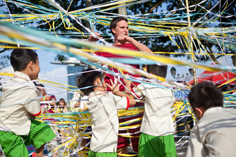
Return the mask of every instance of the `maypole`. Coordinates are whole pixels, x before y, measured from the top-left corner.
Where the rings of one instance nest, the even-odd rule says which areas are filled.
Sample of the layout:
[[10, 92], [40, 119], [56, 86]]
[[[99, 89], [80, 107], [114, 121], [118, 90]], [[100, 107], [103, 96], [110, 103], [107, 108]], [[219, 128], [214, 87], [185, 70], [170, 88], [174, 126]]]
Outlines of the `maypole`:
[[[190, 37], [191, 37], [191, 29], [190, 31], [191, 27], [191, 24], [189, 12], [189, 5], [188, 0], [186, 0], [187, 17], [188, 19], [188, 28], [187, 32], [188, 30], [187, 34], [189, 35], [188, 37], [188, 41], [187, 39], [188, 43], [188, 46], [189, 44], [188, 49], [191, 56], [192, 54], [192, 62], [195, 63], [194, 56], [193, 48], [193, 44]], [[196, 70], [197, 69], [193, 68], [194, 83], [195, 84], [197, 83], [196, 74]]]

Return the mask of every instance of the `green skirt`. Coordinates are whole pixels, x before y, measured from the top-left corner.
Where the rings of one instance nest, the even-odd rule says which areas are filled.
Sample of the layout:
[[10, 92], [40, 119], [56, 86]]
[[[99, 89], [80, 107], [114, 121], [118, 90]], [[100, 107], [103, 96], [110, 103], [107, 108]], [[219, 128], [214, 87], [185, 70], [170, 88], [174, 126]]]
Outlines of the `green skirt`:
[[139, 140], [138, 153], [138, 157], [177, 157], [176, 149], [174, 140], [173, 135], [161, 136], [153, 136], [142, 133], [141, 134]]
[[111, 152], [107, 153], [109, 152], [94, 152], [90, 150], [89, 153], [89, 157], [117, 157], [117, 153], [115, 152], [109, 153]]
[[10, 157], [29, 157], [29, 155], [26, 146], [28, 146], [32, 144], [36, 149], [40, 148], [42, 145], [47, 143], [52, 140], [55, 136], [55, 135], [50, 127], [50, 126], [47, 125], [41, 122], [31, 119], [31, 126], [30, 130], [29, 135], [16, 135], [16, 134], [12, 132], [0, 131], [0, 143], [5, 156]]

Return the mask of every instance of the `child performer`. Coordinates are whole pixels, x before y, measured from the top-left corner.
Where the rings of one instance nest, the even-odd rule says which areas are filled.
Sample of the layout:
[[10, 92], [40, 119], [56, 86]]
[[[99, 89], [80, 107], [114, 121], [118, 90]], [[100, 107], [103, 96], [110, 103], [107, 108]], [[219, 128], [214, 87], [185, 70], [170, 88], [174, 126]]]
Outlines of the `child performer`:
[[49, 126], [45, 124], [35, 120], [29, 118], [29, 114], [30, 115], [36, 116], [40, 114], [40, 103], [38, 97], [39, 93], [33, 82], [31, 80], [38, 79], [38, 74], [40, 70], [38, 58], [37, 54], [32, 50], [24, 49], [18, 50], [16, 49], [12, 51], [10, 59], [12, 65], [15, 72], [14, 76], [12, 77], [6, 85], [3, 85], [2, 92], [0, 107], [0, 143], [3, 150], [5, 156], [11, 156], [29, 157], [26, 147], [32, 144], [36, 149], [35, 157], [40, 157], [44, 156], [43, 151], [45, 143], [51, 141], [55, 136], [55, 135]]
[[212, 157], [235, 157], [236, 153], [236, 135], [235, 137], [236, 129], [236, 110], [231, 108], [223, 108], [223, 95], [219, 88], [216, 87], [213, 83], [207, 82], [199, 83], [192, 88], [188, 96], [189, 102], [198, 121], [198, 122], [195, 126], [191, 131], [190, 140], [187, 152], [187, 157], [195, 157], [202, 156], [207, 157], [205, 156]]
[[[89, 156], [92, 157], [100, 156], [107, 157], [117, 157], [117, 145], [119, 124], [117, 111], [121, 109], [128, 109], [130, 105], [135, 105], [135, 100], [127, 94], [122, 93], [119, 89], [120, 83], [118, 86], [116, 82], [111, 81], [111, 85], [105, 84], [103, 74], [99, 71], [95, 71], [92, 69], [88, 69], [83, 71], [84, 73], [80, 76], [78, 78], [76, 82], [78, 87], [84, 94], [88, 96], [87, 106], [92, 118], [94, 123], [92, 126], [92, 136], [90, 146]], [[107, 92], [107, 86], [112, 89], [112, 92]]]
[[[138, 96], [141, 97], [141, 96], [145, 97], [145, 108], [144, 115], [142, 120], [141, 129], [141, 134], [139, 140], [138, 157], [152, 157], [156, 156], [163, 157], [177, 157], [175, 143], [173, 136], [175, 132], [174, 125], [172, 119], [171, 111], [171, 107], [175, 101], [174, 93], [170, 88], [170, 86], [166, 83], [159, 84], [165, 87], [164, 88], [158, 87], [154, 85], [144, 84], [138, 84], [137, 88], [133, 88], [134, 93]], [[163, 65], [147, 65], [147, 72], [165, 78], [167, 73], [167, 66]], [[129, 87], [128, 81], [125, 82]]]

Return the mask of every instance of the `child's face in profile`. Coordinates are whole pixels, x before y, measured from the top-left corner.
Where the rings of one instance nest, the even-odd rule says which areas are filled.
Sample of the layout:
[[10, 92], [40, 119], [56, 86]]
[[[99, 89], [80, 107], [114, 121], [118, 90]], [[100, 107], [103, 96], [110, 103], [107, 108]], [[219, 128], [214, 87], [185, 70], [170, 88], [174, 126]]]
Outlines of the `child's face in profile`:
[[62, 106], [66, 106], [66, 104], [64, 100], [60, 100], [59, 102], [59, 106], [64, 107]]
[[102, 81], [99, 77], [97, 81], [96, 80], [97, 84], [100, 84], [96, 87], [99, 87], [99, 90], [105, 92], [103, 91], [107, 91], [107, 86], [104, 79]]
[[55, 102], [51, 102], [50, 105], [52, 106], [56, 106], [56, 98], [51, 98], [50, 101], [54, 101]]
[[41, 86], [37, 86], [40, 88], [38, 88], [40, 93], [41, 93], [42, 96], [45, 96], [46, 94], [45, 88]]
[[30, 78], [32, 80], [34, 80], [38, 78], [38, 75], [40, 71], [39, 61], [37, 57], [36, 63], [32, 63], [32, 68], [31, 71], [32, 69], [31, 73]]

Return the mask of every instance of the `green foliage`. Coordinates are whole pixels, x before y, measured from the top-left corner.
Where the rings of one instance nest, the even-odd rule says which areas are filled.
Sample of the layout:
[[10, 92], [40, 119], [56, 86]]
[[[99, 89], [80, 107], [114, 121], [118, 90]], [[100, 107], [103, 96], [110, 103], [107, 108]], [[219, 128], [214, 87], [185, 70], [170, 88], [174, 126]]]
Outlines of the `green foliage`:
[[69, 59], [64, 55], [62, 54], [57, 54], [57, 55], [54, 60], [57, 61], [59, 61], [63, 63], [65, 61]]
[[[190, 9], [193, 16], [191, 16], [191, 22], [194, 22], [206, 14], [204, 18], [200, 20], [206, 23], [197, 23], [195, 27], [211, 28], [218, 27], [226, 27], [230, 26], [235, 25], [236, 20], [235, 16], [229, 18], [223, 17], [217, 18], [216, 14], [220, 14], [223, 16], [232, 15], [236, 14], [235, 6], [236, 2], [231, 3], [231, 0], [227, 4], [227, 9], [221, 14], [224, 9], [224, 5], [227, 0], [222, 0], [220, 5], [211, 10], [212, 13], [208, 14], [206, 10], [210, 10], [219, 0], [207, 0], [205, 3], [201, 4], [204, 8], [198, 6]], [[154, 13], [159, 12], [163, 10], [168, 12], [143, 16], [141, 17], [146, 18], [161, 19], [164, 18], [173, 17], [173, 15], [178, 16], [186, 15], [186, 9], [180, 10], [173, 12], [170, 10], [174, 10], [184, 8], [183, 2], [185, 6], [185, 0], [151, 0], [145, 3], [133, 5], [127, 7], [127, 11], [128, 15], [144, 14], [149, 13]], [[148, 46], [152, 51], [171, 52], [186, 52], [188, 51], [185, 45], [182, 45], [183, 42], [180, 41], [181, 36], [172, 38], [177, 43], [175, 44], [170, 40], [168, 36], [160, 36], [150, 37], [144, 36], [143, 37], [141, 33], [136, 39], [141, 42]], [[71, 0], [55, 0], [65, 9], [71, 11], [77, 10], [81, 9], [86, 8], [86, 0], [73, 0], [69, 10], [68, 7], [70, 4]], [[222, 51], [217, 43], [206, 43], [205, 39], [200, 39], [203, 45], [204, 45], [210, 54], [214, 48], [214, 53], [219, 53]], [[48, 3], [43, 0], [27, 0], [35, 5], [39, 5], [49, 9], [58, 10], [52, 6]], [[12, 14], [29, 13], [24, 10], [11, 3], [8, 3], [8, 6]], [[110, 33], [109, 26], [100, 25], [99, 23], [95, 25], [97, 31], [104, 34]], [[70, 21], [72, 25], [83, 32], [87, 33], [86, 30], [79, 25], [73, 20], [69, 17], [67, 17]], [[99, 4], [110, 2], [110, 0], [92, 0], [91, 3], [92, 6]], [[70, 32], [76, 30], [68, 30], [62, 25], [54, 31], [61, 32]], [[36, 29], [46, 30], [50, 28], [49, 23], [44, 25], [39, 25]], [[198, 61], [207, 61], [210, 57], [201, 56], [197, 56]], [[201, 2], [201, 0], [188, 0], [190, 6]], [[59, 20], [55, 20], [55, 26], [59, 26], [62, 22], [60, 18]], [[223, 52], [230, 53], [235, 53], [235, 51], [226, 48]], [[88, 21], [81, 20], [83, 25], [89, 27]], [[109, 10], [108, 13], [118, 13], [118, 9], [113, 10]], [[100, 10], [99, 6], [98, 8], [91, 10], [86, 12], [92, 12]], [[35, 10], [30, 10], [34, 13], [37, 14], [41, 13]], [[85, 37], [67, 36], [73, 38], [83, 38]], [[186, 19], [180, 18], [179, 21], [187, 21], [187, 17]], [[39, 24], [46, 23], [43, 19]], [[194, 52], [199, 52], [199, 50], [194, 48]], [[173, 55], [174, 57], [178, 57], [183, 55]], [[214, 20], [222, 23], [213, 23]], [[100, 13], [96, 13], [96, 15], [105, 15]], [[63, 57], [59, 56], [57, 57], [61, 59], [65, 59]], [[141, 22], [145, 24], [148, 24], [148, 22]], [[235, 32], [230, 35], [235, 36]], [[168, 27], [175, 26], [173, 25], [168, 25]], [[138, 33], [139, 32], [131, 31], [134, 33]], [[176, 45], [180, 46], [180, 50]], [[109, 39], [112, 35], [110, 34]], [[83, 13], [80, 12], [76, 14]], [[52, 26], [52, 21], [50, 23]], [[193, 40], [197, 43], [195, 39]], [[103, 9], [108, 7], [104, 7]], [[159, 26], [152, 26], [155, 27]]]

